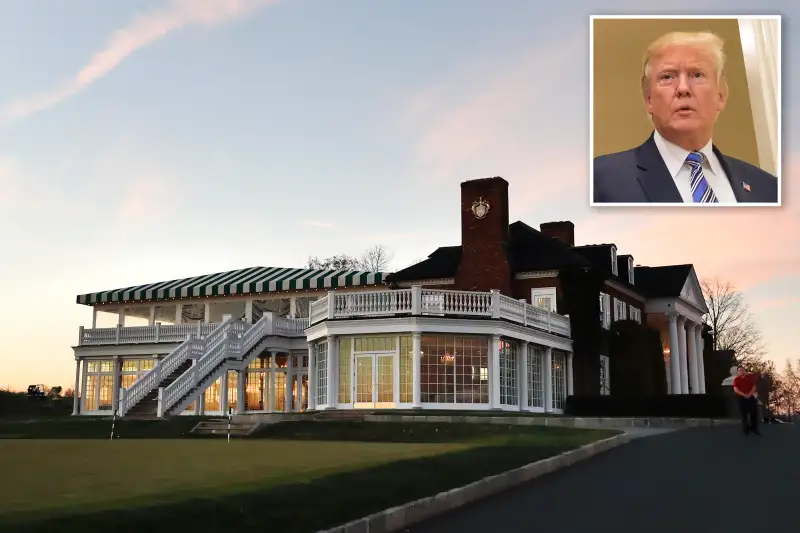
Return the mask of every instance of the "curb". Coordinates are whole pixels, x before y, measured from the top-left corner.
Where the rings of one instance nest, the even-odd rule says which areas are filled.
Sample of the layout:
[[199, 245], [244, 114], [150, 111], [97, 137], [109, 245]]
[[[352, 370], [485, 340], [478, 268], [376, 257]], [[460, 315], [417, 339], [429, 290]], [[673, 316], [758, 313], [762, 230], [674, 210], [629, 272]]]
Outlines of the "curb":
[[631, 441], [631, 435], [624, 434], [597, 441], [543, 460], [537, 461], [512, 470], [484, 478], [470, 484], [378, 512], [373, 514], [317, 533], [393, 533], [432, 517], [441, 514], [555, 471], [627, 443]]
[[365, 416], [365, 422], [423, 422], [446, 423], [491, 424], [501, 424], [531, 426], [568, 427], [592, 429], [605, 428], [672, 428], [713, 427], [741, 423], [736, 419], [710, 419], [653, 417], [649, 418], [641, 417], [574, 417], [566, 416], [548, 417], [526, 416], [471, 416], [455, 415], [451, 416], [431, 415], [407, 415], [373, 414]]

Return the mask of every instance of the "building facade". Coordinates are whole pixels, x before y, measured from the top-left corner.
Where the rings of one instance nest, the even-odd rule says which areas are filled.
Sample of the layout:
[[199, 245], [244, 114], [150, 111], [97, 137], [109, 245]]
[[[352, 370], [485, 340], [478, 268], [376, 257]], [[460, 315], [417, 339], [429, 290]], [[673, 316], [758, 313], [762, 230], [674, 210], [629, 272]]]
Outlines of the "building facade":
[[[487, 409], [563, 413], [568, 395], [614, 394], [608, 337], [615, 321], [629, 320], [657, 329], [661, 335], [669, 389], [672, 394], [705, 392], [698, 324], [707, 310], [692, 266], [638, 267], [630, 255], [620, 255], [615, 244], [575, 246], [572, 222], [545, 223], [537, 230], [521, 222], [508, 223], [508, 183], [500, 177], [461, 183], [461, 245], [438, 248], [426, 260], [394, 273], [319, 270], [259, 267], [80, 295], [76, 303], [93, 307], [92, 327], [81, 327], [75, 351], [76, 365], [74, 414], [156, 417], [198, 414], [293, 412], [328, 409]], [[98, 327], [97, 317], [113, 314], [115, 327]]]

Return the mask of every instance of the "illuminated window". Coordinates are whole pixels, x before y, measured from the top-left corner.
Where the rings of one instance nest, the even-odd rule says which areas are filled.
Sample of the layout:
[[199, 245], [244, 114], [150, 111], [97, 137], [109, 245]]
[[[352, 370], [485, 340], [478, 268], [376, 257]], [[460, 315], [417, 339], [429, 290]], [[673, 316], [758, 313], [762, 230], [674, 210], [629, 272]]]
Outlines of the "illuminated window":
[[517, 367], [518, 345], [514, 342], [509, 342], [501, 339], [500, 344], [500, 359], [499, 363], [500, 369], [500, 403], [503, 405], [518, 405], [517, 397]]
[[474, 336], [423, 335], [420, 365], [420, 376], [421, 402], [426, 403], [485, 404], [489, 402], [488, 359], [489, 338]]
[[532, 289], [531, 301], [533, 306], [551, 312], [556, 312], [556, 287], [546, 287], [544, 288], [538, 288]]
[[316, 401], [317, 405], [322, 405], [327, 404], [328, 386], [327, 364], [328, 346], [327, 341], [316, 343], [316, 376], [315, 378], [317, 383], [316, 390]]
[[564, 409], [566, 397], [566, 358], [564, 353], [554, 350], [552, 352], [552, 387], [553, 409], [562, 410]]
[[399, 403], [411, 403], [413, 400], [413, 340], [412, 336], [401, 336], [399, 340], [399, 399]]
[[83, 408], [84, 412], [91, 412], [106, 411], [110, 413], [113, 409], [114, 369], [114, 360], [95, 360], [86, 362], [86, 386], [83, 397]]
[[530, 344], [528, 346], [527, 385], [528, 391], [527, 406], [533, 408], [544, 408], [543, 380], [542, 363], [545, 349], [540, 346]]

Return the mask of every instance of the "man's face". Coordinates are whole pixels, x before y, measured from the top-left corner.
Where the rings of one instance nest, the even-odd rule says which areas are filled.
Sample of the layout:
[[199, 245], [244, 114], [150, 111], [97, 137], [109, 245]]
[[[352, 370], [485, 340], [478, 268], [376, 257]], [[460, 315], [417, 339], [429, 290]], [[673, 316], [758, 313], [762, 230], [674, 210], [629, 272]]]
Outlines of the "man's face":
[[684, 139], [690, 143], [703, 143], [697, 146], [683, 147], [691, 150], [697, 150], [711, 138], [714, 124], [720, 112], [725, 108], [726, 96], [718, 81], [712, 56], [703, 50], [685, 45], [670, 45], [652, 62], [649, 83], [649, 94], [645, 95], [646, 110], [652, 115], [654, 126], [667, 139], [678, 144], [683, 144], [676, 139]]
[[744, 369], [741, 367], [739, 367], [738, 370], [738, 374], [739, 376], [743, 376], [745, 373]]

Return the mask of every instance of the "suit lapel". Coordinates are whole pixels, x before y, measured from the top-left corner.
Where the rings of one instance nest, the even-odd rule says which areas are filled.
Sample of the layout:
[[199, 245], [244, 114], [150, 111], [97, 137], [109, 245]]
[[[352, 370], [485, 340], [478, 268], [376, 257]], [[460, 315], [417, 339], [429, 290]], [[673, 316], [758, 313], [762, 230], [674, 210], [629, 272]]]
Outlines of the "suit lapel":
[[637, 171], [637, 178], [648, 199], [652, 202], [682, 202], [682, 198], [667, 167], [656, 146], [653, 134], [646, 141], [636, 149]]
[[730, 184], [737, 202], [739, 203], [752, 201], [752, 198], [748, 195], [750, 194], [744, 187], [745, 182], [740, 179], [740, 176], [733, 171], [726, 156], [714, 145], [712, 149], [717, 157]]

